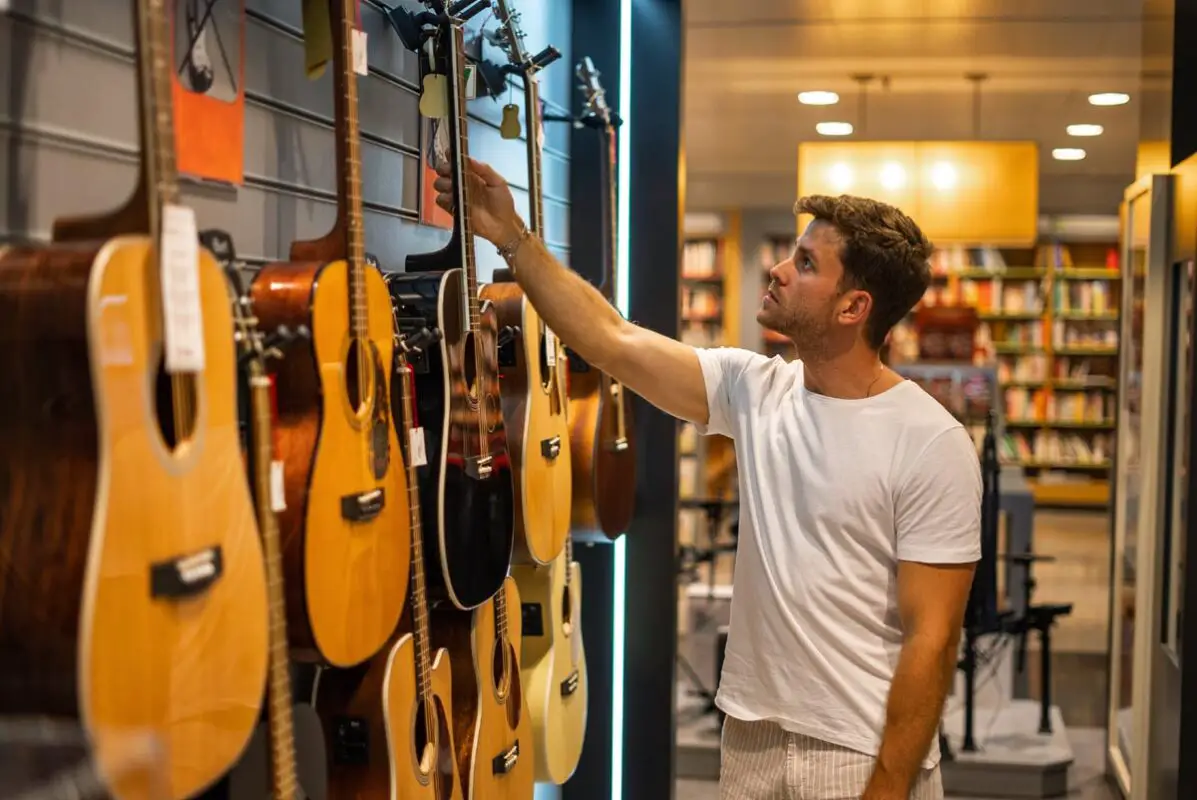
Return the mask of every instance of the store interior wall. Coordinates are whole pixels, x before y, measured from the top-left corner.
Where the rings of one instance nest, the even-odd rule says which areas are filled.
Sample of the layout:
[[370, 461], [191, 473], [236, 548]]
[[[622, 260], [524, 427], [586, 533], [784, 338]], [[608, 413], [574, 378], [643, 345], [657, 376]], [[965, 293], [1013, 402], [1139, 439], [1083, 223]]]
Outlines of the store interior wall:
[[[0, 193], [0, 236], [48, 239], [55, 217], [108, 210], [124, 203], [136, 180], [138, 146], [131, 3], [120, 0], [13, 0], [8, 16], [0, 16], [0, 72], [8, 76], [0, 96], [0, 177], [7, 189]], [[305, 76], [302, 5], [298, 0], [246, 0], [244, 185], [238, 187], [184, 182], [184, 198], [195, 210], [200, 229], [217, 228], [232, 234], [238, 254], [252, 265], [286, 258], [293, 240], [324, 236], [334, 219], [336, 167], [331, 66], [315, 81]], [[448, 231], [419, 225], [420, 165], [417, 56], [404, 48], [383, 15], [384, 4], [361, 0], [362, 23], [368, 37], [370, 75], [359, 81], [366, 247], [387, 271], [401, 271], [407, 254], [438, 249], [447, 241]], [[521, 20], [532, 53], [552, 42], [562, 53], [562, 59], [542, 73], [541, 92], [548, 112], [565, 113], [578, 106], [571, 49], [571, 2], [520, 0]], [[521, 212], [527, 212], [526, 141], [504, 140], [498, 129], [505, 102], [523, 103], [519, 89], [508, 98], [479, 98], [469, 102], [471, 154], [493, 164], [512, 182]], [[569, 263], [569, 125], [547, 124], [543, 160], [546, 239], [554, 253]], [[479, 280], [486, 282], [500, 261], [493, 246], [478, 242]], [[470, 21], [470, 32], [497, 26], [493, 16], [484, 12]], [[503, 52], [484, 42], [485, 58], [504, 64]], [[411, 0], [401, 0], [409, 10], [421, 7]]]

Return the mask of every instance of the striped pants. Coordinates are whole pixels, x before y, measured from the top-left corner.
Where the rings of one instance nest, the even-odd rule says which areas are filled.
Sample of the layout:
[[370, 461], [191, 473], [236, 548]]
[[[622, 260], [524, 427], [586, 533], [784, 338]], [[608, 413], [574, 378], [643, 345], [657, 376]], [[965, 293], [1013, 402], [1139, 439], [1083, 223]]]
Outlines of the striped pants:
[[[874, 757], [803, 735], [786, 732], [774, 722], [764, 721], [744, 722], [728, 716], [724, 722], [721, 751], [720, 800], [859, 800], [872, 773]], [[934, 770], [922, 770], [911, 792], [909, 800], [940, 800], [944, 797], [940, 772], [937, 766]]]

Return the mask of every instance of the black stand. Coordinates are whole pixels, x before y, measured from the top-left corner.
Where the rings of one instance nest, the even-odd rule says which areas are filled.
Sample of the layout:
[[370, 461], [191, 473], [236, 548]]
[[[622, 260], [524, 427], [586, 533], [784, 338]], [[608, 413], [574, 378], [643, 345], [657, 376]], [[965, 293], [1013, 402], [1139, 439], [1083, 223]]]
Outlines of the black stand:
[[[709, 563], [707, 600], [714, 600], [715, 576], [718, 554], [736, 551], [736, 543], [721, 544], [717, 542], [719, 529], [725, 511], [738, 507], [738, 501], [715, 499], [685, 499], [680, 502], [683, 508], [700, 509], [706, 512], [708, 548], [683, 547], [679, 554], [678, 575], [694, 581], [698, 580], [697, 567], [703, 563]], [[715, 645], [716, 683], [714, 688], [708, 688], [686, 657], [679, 651], [676, 656], [676, 661], [693, 686], [687, 693], [704, 699], [702, 714], [716, 713], [722, 723], [723, 714], [716, 707], [715, 700], [718, 684], [718, 677], [721, 672], [726, 635], [721, 632], [717, 635]], [[732, 524], [733, 535], [738, 534], [738, 525]]]

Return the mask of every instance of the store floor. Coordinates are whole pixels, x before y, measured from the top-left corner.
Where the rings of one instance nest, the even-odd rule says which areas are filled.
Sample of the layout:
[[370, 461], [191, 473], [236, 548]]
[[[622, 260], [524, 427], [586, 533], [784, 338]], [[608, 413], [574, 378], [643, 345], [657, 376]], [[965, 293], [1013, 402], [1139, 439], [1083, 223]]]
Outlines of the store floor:
[[[1068, 797], [1080, 800], [1104, 800], [1115, 797], [1100, 778], [1103, 758], [1106, 697], [1109, 599], [1109, 521], [1106, 512], [1042, 511], [1036, 513], [1033, 538], [1035, 553], [1056, 557], [1056, 561], [1036, 565], [1034, 576], [1037, 583], [1033, 603], [1073, 603], [1073, 614], [1062, 619], [1053, 633], [1053, 702], [1061, 708], [1078, 758], [1072, 782], [1076, 789]], [[726, 619], [727, 603], [692, 597], [682, 607], [683, 634], [679, 650], [705, 688], [713, 688], [715, 681], [715, 631]], [[684, 665], [679, 665], [679, 731], [694, 722], [701, 700], [693, 696], [694, 683]], [[679, 781], [678, 800], [702, 800], [719, 796], [715, 782]], [[1038, 645], [1032, 641], [1028, 646], [1027, 663], [1032, 697], [1040, 698]], [[735, 555], [722, 556], [716, 571], [716, 585], [729, 585]], [[708, 576], [703, 568], [693, 591], [705, 590]], [[725, 530], [720, 539], [729, 539]]]

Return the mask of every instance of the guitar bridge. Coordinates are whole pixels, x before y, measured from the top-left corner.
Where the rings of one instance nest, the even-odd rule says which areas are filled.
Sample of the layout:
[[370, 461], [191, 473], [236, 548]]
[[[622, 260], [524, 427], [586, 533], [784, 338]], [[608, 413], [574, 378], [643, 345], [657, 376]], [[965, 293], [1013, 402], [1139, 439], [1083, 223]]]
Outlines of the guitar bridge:
[[510, 773], [518, 761], [520, 750], [518, 739], [512, 746], [493, 758], [492, 762], [493, 774], [498, 775], [504, 775]]
[[488, 455], [484, 457], [475, 457], [469, 458], [466, 462], [466, 472], [469, 477], [476, 480], [483, 480], [488, 479], [491, 475], [493, 470], [492, 463], [492, 457]]
[[382, 488], [361, 493], [343, 496], [341, 500], [342, 519], [352, 522], [365, 522], [376, 518], [381, 512], [385, 504], [385, 495]]
[[561, 441], [559, 435], [541, 441], [541, 452], [544, 457], [551, 461], [555, 460], [559, 455], [561, 450]]
[[195, 596], [203, 592], [221, 576], [223, 569], [222, 549], [217, 545], [194, 554], [158, 562], [151, 565], [150, 572], [150, 589], [152, 598], [184, 599]]
[[568, 677], [561, 682], [560, 687], [560, 692], [563, 697], [567, 697], [575, 693], [579, 687], [580, 681], [580, 676], [579, 672], [576, 668]]

